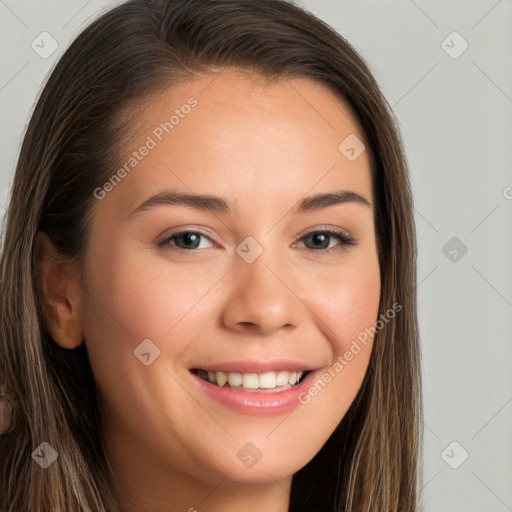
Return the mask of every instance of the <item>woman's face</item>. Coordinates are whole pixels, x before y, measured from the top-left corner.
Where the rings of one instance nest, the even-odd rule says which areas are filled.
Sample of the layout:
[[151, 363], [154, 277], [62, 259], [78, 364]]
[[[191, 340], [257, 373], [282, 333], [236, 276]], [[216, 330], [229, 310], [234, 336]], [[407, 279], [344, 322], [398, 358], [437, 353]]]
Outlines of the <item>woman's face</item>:
[[[151, 478], [154, 485], [169, 483], [169, 476], [216, 485], [225, 478], [232, 482], [290, 482], [290, 478], [319, 451], [347, 411], [361, 385], [371, 353], [372, 337], [355, 349], [354, 340], [377, 320], [380, 289], [368, 153], [360, 146], [363, 136], [346, 106], [325, 87], [301, 78], [270, 83], [246, 74], [227, 70], [173, 87], [150, 102], [142, 112], [121, 155], [111, 181], [96, 194], [79, 316], [97, 387], [106, 447], [113, 466], [133, 478]], [[307, 375], [297, 385], [291, 385], [303, 372]]]

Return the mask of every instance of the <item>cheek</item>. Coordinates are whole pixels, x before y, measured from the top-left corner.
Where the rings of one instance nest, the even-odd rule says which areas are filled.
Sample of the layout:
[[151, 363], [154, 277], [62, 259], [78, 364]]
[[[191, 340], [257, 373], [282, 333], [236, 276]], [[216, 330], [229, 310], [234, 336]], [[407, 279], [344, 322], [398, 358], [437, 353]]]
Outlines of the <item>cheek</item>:
[[314, 309], [322, 321], [326, 337], [331, 340], [333, 351], [338, 354], [344, 352], [350, 348], [351, 342], [367, 329], [374, 326], [377, 318], [380, 298], [380, 274], [377, 256], [372, 253], [358, 253], [351, 257], [344, 265], [340, 265], [336, 272], [332, 272], [323, 282], [323, 289], [314, 296]]
[[[338, 295], [334, 294], [328, 311], [324, 311], [324, 321], [328, 323], [329, 331], [324, 331], [331, 344], [332, 354], [331, 364], [316, 375], [304, 392], [298, 397], [303, 407], [301, 413], [305, 424], [313, 420], [315, 433], [306, 445], [311, 451], [311, 456], [318, 452], [343, 418], [353, 402], [362, 384], [367, 371], [373, 343], [373, 337], [368, 335], [364, 343], [357, 338], [365, 329], [374, 325], [377, 318], [380, 287], [379, 280], [370, 279], [366, 280], [357, 279], [354, 274], [354, 282], [347, 277], [344, 287], [338, 287]], [[308, 416], [318, 419], [308, 420]]]
[[324, 280], [322, 292], [315, 295], [316, 301], [311, 307], [320, 319], [319, 326], [330, 343], [332, 359], [329, 367], [325, 369], [315, 382], [310, 396], [305, 397], [306, 403], [309, 398], [314, 399], [318, 411], [333, 420], [333, 425], [339, 422], [358, 392], [367, 370], [373, 344], [373, 331], [378, 315], [381, 287], [378, 260], [376, 253], [369, 252], [366, 254], [360, 253], [344, 265], [340, 265], [339, 270], [331, 274], [331, 278]]
[[89, 291], [84, 298], [86, 306], [83, 313], [84, 334], [92, 368], [100, 387], [107, 390], [129, 370], [141, 371], [142, 366], [133, 353], [145, 339], [151, 340], [167, 361], [179, 367], [181, 360], [181, 354], [189, 351], [192, 343], [200, 334], [212, 315], [211, 302], [208, 293], [225, 273], [227, 269], [217, 265], [215, 269], [202, 269], [199, 275], [194, 275], [191, 266], [170, 261], [151, 249], [138, 247], [120, 239], [101, 239], [97, 245], [102, 251], [91, 251], [87, 282]]

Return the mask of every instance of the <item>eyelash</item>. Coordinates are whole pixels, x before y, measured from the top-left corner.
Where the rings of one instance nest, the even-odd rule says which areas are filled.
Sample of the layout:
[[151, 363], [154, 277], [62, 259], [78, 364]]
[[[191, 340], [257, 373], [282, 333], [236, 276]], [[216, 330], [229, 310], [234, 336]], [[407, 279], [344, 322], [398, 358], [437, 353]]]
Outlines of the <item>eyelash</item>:
[[[322, 229], [320, 230], [314, 230], [307, 233], [300, 238], [299, 241], [316, 234], [323, 234], [337, 239], [341, 243], [336, 246], [326, 249], [311, 249], [307, 248], [309, 251], [329, 253], [337, 251], [347, 251], [350, 246], [356, 245], [355, 239], [340, 231], [332, 229]], [[174, 239], [186, 234], [197, 234], [206, 238], [213, 242], [210, 237], [200, 231], [190, 230], [183, 230], [170, 235], [166, 235], [155, 242], [159, 248], [164, 248], [164, 246], [169, 245], [170, 246], [169, 242]], [[200, 251], [203, 249], [185, 249], [174, 246], [171, 250], [194, 252]]]

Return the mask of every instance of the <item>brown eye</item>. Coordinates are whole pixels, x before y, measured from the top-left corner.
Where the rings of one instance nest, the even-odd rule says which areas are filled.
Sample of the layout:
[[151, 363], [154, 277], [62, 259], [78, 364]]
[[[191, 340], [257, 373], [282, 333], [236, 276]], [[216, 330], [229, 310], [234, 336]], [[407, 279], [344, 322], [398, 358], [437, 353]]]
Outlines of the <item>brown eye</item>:
[[170, 235], [167, 235], [163, 238], [157, 241], [157, 245], [160, 247], [169, 246], [174, 246], [179, 249], [190, 250], [195, 250], [201, 248], [199, 247], [202, 237], [211, 241], [209, 237], [208, 237], [202, 233], [195, 231], [181, 231], [183, 232], [174, 233]]
[[[337, 250], [337, 245], [340, 250], [346, 250], [351, 245], [355, 245], [355, 240], [341, 232], [332, 230], [319, 230], [317, 231], [313, 231], [304, 236], [301, 240], [312, 240], [311, 248], [306, 244], [305, 244], [307, 248], [315, 251], [322, 250], [329, 252], [332, 250]], [[333, 247], [328, 247], [333, 239], [337, 240], [339, 243]]]

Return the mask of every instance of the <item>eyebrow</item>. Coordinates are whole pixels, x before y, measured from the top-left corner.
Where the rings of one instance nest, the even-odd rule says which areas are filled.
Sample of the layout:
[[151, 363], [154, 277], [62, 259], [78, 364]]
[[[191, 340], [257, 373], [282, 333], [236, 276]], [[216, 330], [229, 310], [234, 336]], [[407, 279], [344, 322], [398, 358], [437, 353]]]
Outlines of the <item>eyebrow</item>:
[[[205, 194], [183, 193], [169, 190], [165, 190], [150, 197], [131, 212], [129, 216], [158, 207], [165, 206], [182, 205], [208, 212], [230, 214], [238, 213], [238, 210], [233, 207], [228, 200], [217, 196]], [[293, 213], [299, 213], [322, 209], [334, 205], [348, 203], [355, 203], [370, 207], [371, 203], [368, 199], [352, 191], [338, 190], [317, 194], [305, 198], [293, 209]]]

